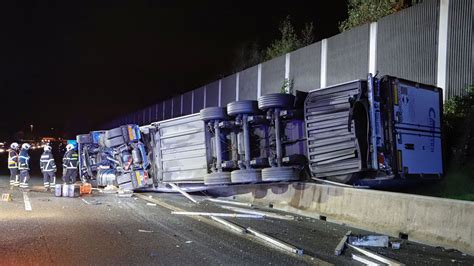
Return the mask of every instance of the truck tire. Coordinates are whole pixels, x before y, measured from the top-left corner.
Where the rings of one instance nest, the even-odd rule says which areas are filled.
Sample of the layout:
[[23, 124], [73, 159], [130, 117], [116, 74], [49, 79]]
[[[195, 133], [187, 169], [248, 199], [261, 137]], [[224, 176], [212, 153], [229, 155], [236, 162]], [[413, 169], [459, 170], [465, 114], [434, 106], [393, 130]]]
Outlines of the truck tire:
[[216, 185], [227, 184], [231, 183], [231, 173], [229, 172], [214, 172], [216, 173], [211, 173], [205, 176], [204, 179], [204, 184], [207, 185]]
[[274, 93], [270, 94], [264, 95], [258, 98], [258, 108], [261, 110], [265, 111], [272, 108], [276, 108], [289, 109], [293, 108], [295, 99], [295, 96], [290, 94]]
[[123, 136], [121, 136], [114, 138], [110, 139], [106, 139], [104, 142], [105, 146], [109, 148], [112, 148], [125, 144], [125, 140], [124, 140]]
[[231, 172], [231, 179], [232, 183], [254, 183], [259, 182], [262, 180], [261, 176], [261, 172], [260, 170], [252, 169], [248, 169], [244, 170], [235, 170]]
[[243, 100], [239, 101], [236, 101], [232, 102], [227, 105], [227, 113], [231, 116], [235, 116], [241, 114], [255, 114], [261, 112], [258, 108], [258, 103], [257, 101], [247, 100]]
[[205, 121], [218, 120], [228, 120], [227, 111], [225, 107], [209, 107], [207, 108], [201, 109], [200, 114], [201, 120]]
[[123, 136], [122, 126], [117, 128], [111, 129], [106, 131], [105, 134], [106, 139], [111, 139], [115, 138], [119, 136]]
[[298, 173], [296, 171], [293, 167], [272, 167], [270, 168], [266, 168], [262, 170], [262, 181], [266, 182], [273, 181], [271, 182], [280, 181], [294, 181], [299, 179]]

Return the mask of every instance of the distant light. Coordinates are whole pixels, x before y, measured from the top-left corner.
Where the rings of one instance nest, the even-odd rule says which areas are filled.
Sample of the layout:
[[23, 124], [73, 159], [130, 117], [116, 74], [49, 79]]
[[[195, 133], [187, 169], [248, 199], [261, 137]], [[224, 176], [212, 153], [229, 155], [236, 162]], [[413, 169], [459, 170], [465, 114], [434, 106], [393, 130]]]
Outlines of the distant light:
[[6, 151], [2, 148], [0, 148], [0, 153], [2, 153]]

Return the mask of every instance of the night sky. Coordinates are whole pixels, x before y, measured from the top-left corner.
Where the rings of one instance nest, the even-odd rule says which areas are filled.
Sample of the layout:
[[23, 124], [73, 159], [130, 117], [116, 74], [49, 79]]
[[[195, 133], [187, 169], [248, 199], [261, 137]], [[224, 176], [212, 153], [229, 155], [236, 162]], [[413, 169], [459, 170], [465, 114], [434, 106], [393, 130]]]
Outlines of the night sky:
[[289, 14], [298, 31], [305, 22], [314, 22], [316, 41], [338, 33], [337, 24], [347, 16], [346, 1], [312, 1], [310, 6], [307, 1], [287, 1], [285, 5], [272, 1], [153, 1], [137, 1], [110, 1], [100, 6], [73, 5], [71, 1], [26, 3], [22, 1], [0, 4], [1, 37], [0, 42], [0, 74], [2, 123], [0, 137], [6, 139], [19, 130], [28, 130], [31, 123], [36, 133], [44, 134], [55, 132], [65, 132], [69, 137], [90, 131], [109, 119], [138, 109], [175, 95], [185, 92], [232, 73], [232, 62], [239, 47], [246, 43], [256, 41], [264, 47], [278, 36], [278, 23]]

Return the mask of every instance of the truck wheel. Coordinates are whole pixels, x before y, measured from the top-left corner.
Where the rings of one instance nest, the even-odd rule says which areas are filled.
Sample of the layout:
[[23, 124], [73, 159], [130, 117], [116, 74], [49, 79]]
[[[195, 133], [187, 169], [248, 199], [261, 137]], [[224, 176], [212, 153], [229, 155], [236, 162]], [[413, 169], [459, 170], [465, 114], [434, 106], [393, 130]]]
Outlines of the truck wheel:
[[106, 139], [110, 139], [115, 138], [119, 136], [123, 136], [122, 129], [123, 128], [120, 127], [116, 128], [109, 130], [106, 131], [105, 134]]
[[265, 111], [272, 108], [276, 108], [289, 109], [293, 108], [295, 99], [295, 96], [290, 94], [274, 93], [270, 94], [264, 95], [258, 98], [258, 108]]
[[269, 168], [266, 168], [262, 170], [262, 181], [291, 181], [298, 180], [299, 178], [298, 174], [294, 168], [290, 167], [273, 167]]
[[239, 101], [236, 101], [232, 102], [227, 105], [227, 113], [232, 116], [235, 116], [241, 114], [255, 114], [261, 112], [258, 108], [258, 103], [257, 101], [247, 100], [243, 100]]
[[121, 136], [118, 137], [110, 139], [106, 139], [104, 142], [105, 146], [109, 148], [112, 148], [125, 144], [125, 141], [123, 137]]
[[216, 173], [211, 173], [205, 176], [204, 179], [204, 184], [207, 185], [214, 185], [227, 184], [231, 183], [231, 173], [229, 172], [214, 172]]
[[261, 176], [261, 172], [260, 170], [252, 169], [248, 169], [244, 170], [235, 170], [231, 172], [231, 179], [232, 183], [254, 183], [259, 182], [262, 180]]
[[200, 113], [201, 120], [205, 121], [218, 120], [226, 120], [228, 119], [227, 115], [227, 111], [225, 107], [209, 107], [201, 110]]

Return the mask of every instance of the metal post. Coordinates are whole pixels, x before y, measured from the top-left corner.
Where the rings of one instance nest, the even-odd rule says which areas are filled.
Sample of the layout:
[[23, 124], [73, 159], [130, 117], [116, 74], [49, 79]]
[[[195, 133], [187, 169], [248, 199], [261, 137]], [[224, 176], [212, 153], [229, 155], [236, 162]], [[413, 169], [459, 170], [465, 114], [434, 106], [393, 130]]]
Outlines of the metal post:
[[245, 165], [247, 169], [250, 169], [250, 144], [249, 140], [250, 140], [248, 125], [248, 116], [247, 114], [243, 114], [242, 117], [242, 123], [244, 138], [244, 147], [245, 161]]
[[281, 141], [280, 122], [280, 112], [279, 108], [275, 108], [274, 112], [275, 130], [276, 148], [277, 162], [277, 166], [280, 167], [282, 166], [282, 158]]
[[217, 168], [217, 172], [222, 172], [222, 150], [220, 136], [220, 131], [218, 119], [214, 121], [215, 139], [215, 144], [216, 160], [217, 160], [216, 164]]

